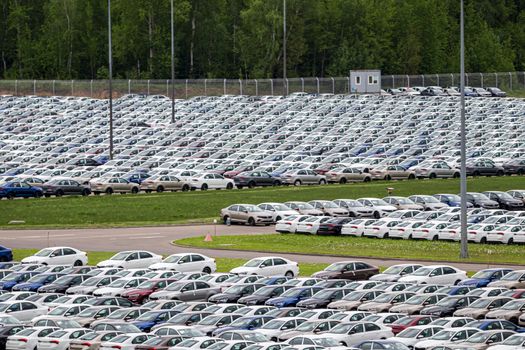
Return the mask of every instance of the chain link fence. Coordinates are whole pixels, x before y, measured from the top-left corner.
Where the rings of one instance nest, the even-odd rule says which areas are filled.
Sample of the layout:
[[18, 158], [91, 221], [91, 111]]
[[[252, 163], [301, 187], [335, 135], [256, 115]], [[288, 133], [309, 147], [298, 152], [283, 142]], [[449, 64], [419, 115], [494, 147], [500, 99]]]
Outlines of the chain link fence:
[[[185, 99], [197, 96], [242, 95], [287, 95], [298, 92], [324, 94], [348, 94], [350, 90], [350, 77], [318, 78], [307, 78], [273, 79], [251, 79], [247, 80], [235, 79], [179, 79], [174, 81], [175, 97]], [[109, 98], [108, 80], [0, 80], [0, 94], [24, 96], [30, 95], [47, 96], [78, 96], [98, 98]], [[382, 75], [381, 84], [383, 89], [404, 87], [425, 86], [459, 86], [459, 74], [431, 74], [429, 75]], [[498, 87], [503, 90], [511, 91], [516, 90], [525, 90], [525, 72], [504, 72], [500, 73], [469, 73], [465, 75], [466, 86], [483, 87]], [[171, 80], [113, 80], [113, 97], [118, 97], [128, 94], [155, 95], [171, 96]]]

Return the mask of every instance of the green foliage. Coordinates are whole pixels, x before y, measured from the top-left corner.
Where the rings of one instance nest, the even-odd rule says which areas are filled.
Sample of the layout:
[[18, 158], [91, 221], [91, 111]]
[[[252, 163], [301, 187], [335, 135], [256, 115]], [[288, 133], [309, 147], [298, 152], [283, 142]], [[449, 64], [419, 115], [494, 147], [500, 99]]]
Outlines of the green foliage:
[[[347, 76], [349, 69], [380, 68], [387, 74], [415, 74], [457, 72], [459, 64], [459, 0], [287, 0], [287, 76]], [[93, 79], [107, 76], [107, 0], [0, 0], [0, 77], [8, 79]], [[182, 78], [273, 78], [282, 76], [283, 50], [283, 0], [175, 0], [175, 17], [176, 76]], [[112, 0], [114, 77], [131, 79], [166, 79], [171, 75], [170, 0]], [[486, 72], [524, 70], [525, 65], [525, 6], [521, 0], [465, 0], [466, 67], [468, 72]]]

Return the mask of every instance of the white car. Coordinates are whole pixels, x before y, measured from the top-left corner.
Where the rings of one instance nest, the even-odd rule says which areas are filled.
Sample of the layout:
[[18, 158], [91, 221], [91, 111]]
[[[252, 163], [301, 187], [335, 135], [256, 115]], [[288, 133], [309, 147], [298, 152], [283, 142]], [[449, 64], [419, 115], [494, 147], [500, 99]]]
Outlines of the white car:
[[467, 323], [474, 321], [474, 319], [469, 317], [443, 317], [435, 320], [428, 324], [433, 325], [435, 325], [443, 327], [447, 329], [464, 327]]
[[147, 281], [147, 279], [142, 277], [124, 277], [114, 281], [105, 287], [99, 288], [93, 291], [93, 296], [97, 297], [106, 296], [119, 296], [127, 289], [136, 287], [143, 282]]
[[481, 223], [477, 224], [470, 225], [469, 224], [467, 233], [469, 242], [484, 243], [486, 243], [488, 234], [496, 228], [496, 224], [486, 224]]
[[174, 254], [169, 256], [161, 262], [148, 266], [152, 270], [169, 270], [181, 272], [202, 272], [210, 274], [216, 271], [216, 264], [214, 259], [204, 255], [196, 253], [180, 253], [178, 254]]
[[44, 315], [48, 312], [48, 308], [44, 306], [28, 301], [20, 300], [22, 301], [12, 301], [4, 302], [0, 303], [0, 313], [4, 314], [8, 313], [10, 317], [11, 316], [17, 319], [22, 322], [27, 322], [35, 317], [39, 316]]
[[453, 223], [449, 224], [438, 232], [438, 236], [439, 240], [456, 241], [460, 241], [461, 237], [461, 224], [459, 223]]
[[184, 340], [175, 346], [169, 347], [169, 350], [199, 350], [207, 348], [213, 344], [219, 342], [223, 342], [224, 340], [220, 338], [206, 337], [202, 337], [200, 338], [196, 338], [188, 339]]
[[320, 224], [332, 219], [332, 217], [328, 216], [312, 216], [297, 224], [296, 232], [298, 233], [309, 234], [316, 234], [319, 228]]
[[371, 208], [373, 211], [373, 217], [378, 219], [391, 213], [398, 210], [395, 206], [389, 204], [382, 199], [374, 198], [361, 198], [357, 200], [365, 206]]
[[377, 221], [370, 225], [365, 227], [363, 234], [363, 236], [369, 237], [382, 238], [389, 238], [389, 230], [401, 222], [400, 220], [396, 219], [383, 218], [383, 219]]
[[194, 190], [198, 189], [202, 190], [215, 189], [234, 189], [234, 180], [226, 178], [219, 174], [209, 173], [204, 173], [202, 174], [197, 174], [193, 176], [189, 179], [191, 189]]
[[370, 322], [353, 322], [351, 323], [341, 323], [334, 327], [324, 334], [328, 336], [332, 339], [334, 339], [342, 345], [348, 347], [363, 341], [393, 337], [392, 329], [384, 325], [380, 325]]
[[306, 220], [307, 219], [313, 217], [309, 215], [290, 215], [276, 222], [275, 229], [276, 232], [283, 233], [296, 233], [297, 227], [298, 224]]
[[399, 264], [397, 265], [393, 265], [388, 268], [382, 273], [371, 276], [369, 279], [370, 280], [388, 282], [394, 282], [405, 275], [412, 273], [423, 266], [419, 264]]
[[229, 272], [236, 274], [256, 275], [267, 276], [274, 276], [283, 275], [287, 277], [294, 277], [299, 275], [299, 268], [298, 263], [281, 257], [260, 257], [249, 260], [242, 266], [233, 269]]
[[353, 236], [360, 237], [363, 235], [365, 228], [377, 221], [376, 219], [357, 219], [343, 225], [341, 232], [342, 235], [348, 235]]
[[263, 210], [271, 212], [273, 216], [273, 221], [276, 222], [282, 219], [292, 215], [296, 215], [300, 213], [299, 212], [295, 210], [291, 209], [285, 205], [281, 203], [278, 203], [270, 202], [268, 203], [262, 203], [258, 205], [259, 208]]
[[431, 265], [422, 267], [412, 273], [400, 278], [398, 282], [414, 283], [419, 284], [444, 284], [442, 285], [452, 284], [456, 285], [461, 281], [467, 278], [466, 272], [451, 266], [445, 265]]
[[414, 229], [415, 229], [426, 223], [426, 221], [403, 221], [392, 227], [391, 226], [389, 233], [389, 237], [392, 238], [411, 239]]
[[427, 325], [422, 326], [413, 326], [406, 329], [397, 334], [395, 337], [387, 338], [387, 340], [396, 341], [402, 343], [412, 349], [413, 349], [415, 344], [419, 342], [423, 339], [432, 337], [434, 335], [443, 330], [443, 327], [437, 326]]
[[415, 344], [414, 348], [421, 349], [419, 348], [427, 349], [434, 348], [432, 347], [448, 344], [452, 345], [457, 342], [462, 342], [474, 334], [480, 331], [479, 329], [470, 327], [460, 327], [454, 328], [444, 329], [433, 335], [425, 340], [420, 341]]
[[263, 334], [273, 341], [277, 341], [279, 335], [282, 333], [296, 328], [297, 326], [306, 321], [306, 319], [297, 317], [281, 317], [283, 318], [278, 318], [271, 320], [265, 324], [260, 328], [257, 329], [257, 332]]
[[515, 334], [510, 336], [502, 342], [488, 347], [487, 350], [522, 350], [525, 346], [525, 335], [521, 334]]
[[37, 344], [37, 350], [68, 350], [71, 341], [80, 337], [87, 333], [93, 332], [91, 330], [83, 328], [72, 328], [70, 329], [64, 329], [58, 330], [52, 333], [45, 337], [39, 338]]
[[80, 266], [87, 265], [88, 261], [87, 253], [70, 247], [52, 247], [48, 248], [44, 248], [33, 255], [22, 259], [21, 263], [28, 264], [58, 265], [69, 265]]
[[525, 234], [525, 227], [520, 226], [500, 225], [501, 226], [496, 226], [494, 230], [489, 232], [487, 236], [487, 242], [494, 243], [498, 243], [511, 244], [515, 241], [514, 237], [520, 232]]
[[148, 251], [123, 251], [116, 254], [108, 260], [103, 261], [97, 264], [98, 268], [115, 267], [125, 269], [147, 268], [151, 265], [162, 262], [162, 256], [153, 253]]
[[120, 335], [112, 339], [108, 342], [102, 342], [100, 346], [100, 350], [112, 350], [116, 349], [123, 350], [135, 350], [136, 346], [141, 344], [149, 339], [157, 337], [151, 334], [139, 333], [128, 333], [126, 334]]
[[437, 241], [439, 238], [439, 232], [447, 227], [447, 223], [432, 222], [428, 222], [414, 229], [412, 233], [412, 239], [428, 240], [432, 240]]
[[7, 292], [0, 295], [0, 302], [4, 303], [5, 302], [15, 301], [24, 300], [30, 296], [34, 295], [35, 293], [34, 292], [24, 291], [15, 291], [13, 292]]
[[23, 329], [14, 335], [10, 335], [7, 339], [6, 346], [6, 350], [32, 350], [36, 349], [37, 343], [39, 338], [45, 337], [51, 333], [60, 329], [56, 327], [34, 327]]

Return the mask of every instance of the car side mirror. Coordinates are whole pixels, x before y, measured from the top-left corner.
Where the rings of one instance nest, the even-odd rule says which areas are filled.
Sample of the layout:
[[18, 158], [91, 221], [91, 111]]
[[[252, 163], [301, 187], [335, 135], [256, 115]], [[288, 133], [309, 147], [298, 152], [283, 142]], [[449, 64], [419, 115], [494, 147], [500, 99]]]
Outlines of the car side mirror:
[[49, 257], [52, 258], [57, 256], [55, 254], [51, 254]]
[[416, 339], [419, 339], [424, 338], [424, 335], [421, 334], [417, 336]]
[[268, 267], [266, 265], [262, 264], [258, 267], [263, 268]]
[[244, 214], [248, 214], [248, 211], [246, 210], [242, 212], [246, 213]]

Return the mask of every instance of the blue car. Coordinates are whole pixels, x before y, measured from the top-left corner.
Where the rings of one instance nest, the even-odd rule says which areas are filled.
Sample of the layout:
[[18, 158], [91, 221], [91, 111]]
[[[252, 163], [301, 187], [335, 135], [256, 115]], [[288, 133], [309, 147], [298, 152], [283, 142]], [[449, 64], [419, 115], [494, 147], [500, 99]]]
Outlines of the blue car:
[[226, 331], [247, 330], [253, 330], [262, 327], [266, 323], [275, 318], [274, 317], [261, 315], [256, 316], [249, 316], [241, 317], [237, 319], [227, 326], [220, 327], [213, 331], [212, 334], [215, 337], [222, 333]]
[[278, 297], [269, 299], [265, 303], [265, 305], [274, 306], [279, 308], [286, 307], [296, 306], [297, 302], [310, 298], [314, 294], [323, 289], [319, 287], [296, 287], [290, 289], [286, 291]]
[[490, 282], [496, 281], [501, 279], [505, 275], [513, 270], [506, 268], [494, 268], [490, 269], [485, 269], [479, 271], [470, 278], [465, 280], [461, 281], [458, 285], [472, 286], [478, 288], [486, 287]]
[[44, 285], [54, 282], [57, 278], [65, 275], [66, 274], [48, 273], [42, 273], [36, 275], [32, 277], [26, 282], [15, 285], [12, 289], [12, 291], [28, 291], [37, 292], [38, 289]]
[[122, 177], [124, 178], [130, 182], [137, 183], [135, 184], [140, 184], [145, 180], [151, 176], [146, 173], [141, 172], [137, 172], [135, 173], [129, 174]]
[[16, 197], [27, 198], [33, 198], [31, 197], [37, 198], [43, 196], [43, 190], [39, 187], [31, 186], [24, 182], [14, 181], [12, 182], [8, 182], [4, 184], [0, 185], [0, 199], [3, 198], [12, 199]]
[[284, 276], [271, 276], [273, 277], [269, 277], [261, 278], [263, 279], [257, 281], [257, 283], [261, 283], [269, 286], [270, 285], [280, 285], [286, 282], [291, 279], [291, 278]]
[[517, 332], [521, 333], [525, 333], [525, 328], [518, 327], [518, 326], [511, 322], [506, 320], [496, 319], [484, 319], [482, 320], [473, 321], [468, 323], [463, 327], [470, 327], [477, 328], [481, 330], [492, 330], [497, 329], [508, 330]]
[[155, 326], [160, 324], [165, 323], [172, 317], [178, 314], [178, 311], [166, 310], [159, 310], [155, 311], [149, 311], [143, 314], [139, 317], [132, 324], [144, 332], [148, 332]]
[[[9, 262], [13, 260], [13, 254], [11, 249], [3, 246], [0, 246], [0, 262]], [[3, 269], [5, 269], [11, 267], [11, 266], [8, 267], [4, 265], [2, 267], [0, 263], [0, 268]]]
[[[436, 195], [432, 195], [441, 202], [446, 204], [451, 207], [460, 207], [461, 205], [461, 197], [457, 195], [453, 194], [434, 194]], [[467, 202], [467, 208], [472, 208], [473, 204], [469, 202]]]
[[442, 288], [437, 290], [436, 292], [447, 294], [450, 296], [463, 295], [464, 295], [471, 291], [475, 289], [475, 287], [471, 286], [461, 286], [456, 286], [444, 287]]
[[8, 275], [1, 280], [0, 281], [0, 290], [4, 290], [11, 291], [14, 286], [20, 283], [22, 283], [27, 281], [32, 277], [40, 273], [38, 272], [31, 271], [27, 271], [25, 272], [15, 272]]

